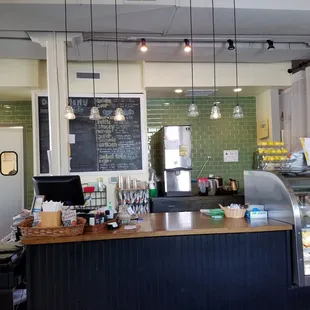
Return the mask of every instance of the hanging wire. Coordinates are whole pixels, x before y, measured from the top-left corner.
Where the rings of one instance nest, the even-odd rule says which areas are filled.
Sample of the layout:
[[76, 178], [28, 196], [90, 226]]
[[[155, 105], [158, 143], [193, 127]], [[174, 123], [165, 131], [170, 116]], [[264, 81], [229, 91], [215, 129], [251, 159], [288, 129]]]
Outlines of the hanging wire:
[[190, 36], [191, 50], [190, 54], [191, 62], [191, 72], [192, 90], [192, 103], [194, 103], [194, 62], [193, 45], [193, 27], [192, 10], [192, 0], [190, 0], [190, 6], [189, 10], [190, 18]]
[[69, 82], [69, 78], [68, 61], [68, 28], [67, 11], [67, 0], [65, 0], [65, 37], [66, 43], [65, 41], [66, 61], [66, 67], [67, 85], [67, 97], [68, 103], [66, 104], [70, 105], [69, 94], [70, 94], [69, 89], [70, 85]]
[[117, 0], [115, 0], [115, 5], [114, 3], [115, 9], [115, 30], [116, 48], [116, 59], [117, 73], [116, 71], [117, 77], [117, 91], [118, 97], [119, 99], [120, 93], [120, 82], [119, 65], [119, 50], [118, 33], [118, 15], [117, 4]]
[[90, 0], [90, 7], [91, 29], [91, 54], [92, 74], [92, 78], [93, 94], [94, 106], [96, 106], [96, 96], [95, 79], [95, 72], [94, 55], [94, 40], [93, 23], [93, 2], [94, 1]]
[[[237, 1], [233, 0], [234, 10], [234, 29], [235, 47], [235, 62], [236, 80], [236, 89], [240, 88], [239, 87], [238, 78], [238, 59], [237, 36], [237, 28], [236, 11], [236, 2]], [[236, 92], [237, 105], [239, 105], [239, 92]]]
[[215, 15], [214, 0], [212, 0], [212, 18], [213, 36], [213, 55], [214, 73], [214, 92], [215, 102], [217, 101], [216, 98], [217, 97], [216, 92], [216, 48], [215, 31]]

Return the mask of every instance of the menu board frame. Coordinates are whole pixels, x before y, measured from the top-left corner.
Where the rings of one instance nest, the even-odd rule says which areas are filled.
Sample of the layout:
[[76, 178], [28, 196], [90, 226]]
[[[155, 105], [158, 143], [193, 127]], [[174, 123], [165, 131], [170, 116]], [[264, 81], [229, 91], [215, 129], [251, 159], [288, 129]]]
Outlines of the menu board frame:
[[[140, 100], [140, 117], [141, 139], [142, 167], [142, 169], [136, 170], [107, 171], [94, 171], [76, 172], [62, 171], [63, 174], [78, 174], [82, 176], [84, 175], [105, 176], [116, 176], [120, 174], [120, 173], [124, 174], [128, 173], [133, 174], [137, 174], [146, 173], [148, 168], [147, 138], [146, 96], [144, 91], [144, 93], [132, 93], [120, 94], [120, 98], [136, 98]], [[34, 166], [34, 173], [37, 175], [46, 175], [49, 173], [41, 173], [40, 170], [41, 163], [40, 162], [40, 150], [39, 127], [39, 98], [42, 97], [48, 96], [47, 92], [34, 92], [32, 95], [32, 106], [33, 122]], [[92, 97], [92, 94], [82, 93], [74, 93], [70, 94], [70, 98], [88, 98]], [[96, 94], [96, 98], [118, 98], [117, 94], [103, 93]], [[68, 141], [69, 137], [69, 126], [67, 126], [68, 132], [61, 135], [61, 139]], [[68, 136], [65, 138], [63, 137]]]

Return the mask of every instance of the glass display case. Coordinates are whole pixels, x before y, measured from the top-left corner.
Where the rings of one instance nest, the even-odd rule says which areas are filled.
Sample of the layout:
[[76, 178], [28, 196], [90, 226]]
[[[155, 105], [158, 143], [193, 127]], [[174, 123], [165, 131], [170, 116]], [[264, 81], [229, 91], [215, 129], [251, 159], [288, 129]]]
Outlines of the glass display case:
[[293, 283], [299, 286], [310, 286], [310, 175], [296, 175], [282, 174], [277, 172], [259, 171], [244, 171], [245, 193], [245, 202], [252, 205], [264, 205], [269, 218], [292, 224], [293, 226], [292, 239], [291, 237]]

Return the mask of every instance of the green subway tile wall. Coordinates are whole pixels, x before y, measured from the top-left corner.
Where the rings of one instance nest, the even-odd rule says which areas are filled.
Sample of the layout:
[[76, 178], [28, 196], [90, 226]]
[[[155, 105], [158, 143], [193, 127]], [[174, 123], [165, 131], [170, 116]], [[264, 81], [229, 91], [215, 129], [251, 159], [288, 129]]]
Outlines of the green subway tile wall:
[[24, 147], [25, 159], [26, 163], [25, 168], [26, 179], [25, 190], [27, 201], [27, 206], [24, 206], [30, 208], [33, 197], [33, 188], [32, 184], [33, 168], [33, 145], [32, 120], [32, 111], [31, 102], [25, 101], [20, 102], [16, 102], [0, 101], [0, 125], [8, 125], [12, 124], [22, 126], [24, 127], [25, 144]]
[[[215, 98], [208, 97], [195, 99], [200, 115], [196, 118], [191, 118], [187, 116], [188, 106], [192, 100], [186, 98], [160, 99], [147, 99], [148, 140], [150, 141], [152, 134], [165, 125], [192, 125], [193, 168], [192, 178], [195, 179], [208, 156], [213, 157], [205, 167], [201, 175], [206, 176], [209, 174], [214, 174], [222, 176], [227, 183], [229, 178], [234, 178], [240, 181], [240, 186], [243, 187], [243, 171], [252, 168], [252, 160], [256, 145], [256, 97], [240, 97], [239, 102], [244, 111], [244, 118], [238, 120], [232, 119], [232, 111], [236, 101], [236, 97], [223, 97], [217, 98], [220, 103], [222, 118], [218, 120], [210, 120], [210, 112]], [[239, 162], [235, 163], [224, 163], [223, 154], [223, 150], [239, 150]], [[152, 152], [149, 142], [149, 156], [155, 156]], [[166, 106], [167, 101], [170, 105]]]

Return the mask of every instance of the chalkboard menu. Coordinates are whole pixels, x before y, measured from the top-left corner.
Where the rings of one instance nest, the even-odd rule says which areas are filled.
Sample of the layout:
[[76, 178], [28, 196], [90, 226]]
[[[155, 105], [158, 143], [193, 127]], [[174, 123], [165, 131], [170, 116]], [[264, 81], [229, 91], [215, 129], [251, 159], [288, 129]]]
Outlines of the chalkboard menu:
[[[69, 132], [75, 141], [71, 145], [71, 172], [110, 171], [142, 170], [142, 153], [141, 132], [140, 97], [130, 98], [96, 98], [96, 105], [99, 109], [102, 119], [98, 121], [89, 120], [90, 109], [94, 106], [94, 100], [91, 96], [82, 98], [74, 97], [69, 100], [75, 111], [76, 119], [69, 122]], [[48, 173], [47, 151], [49, 148], [49, 127], [47, 97], [39, 97], [39, 117], [40, 139], [40, 167], [41, 173]], [[118, 122], [113, 120], [114, 111], [119, 107], [123, 108], [126, 120], [123, 122]], [[43, 102], [46, 103], [42, 109]], [[41, 137], [41, 128], [43, 132]]]

